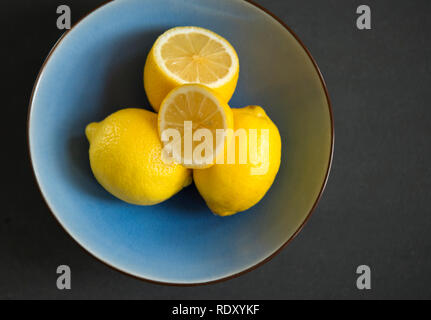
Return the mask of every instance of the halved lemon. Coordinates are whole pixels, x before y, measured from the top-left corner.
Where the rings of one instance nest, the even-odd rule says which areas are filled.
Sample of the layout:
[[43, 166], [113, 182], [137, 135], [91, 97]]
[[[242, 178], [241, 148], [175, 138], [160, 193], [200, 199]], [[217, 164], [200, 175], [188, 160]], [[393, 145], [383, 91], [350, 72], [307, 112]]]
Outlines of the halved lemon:
[[186, 26], [188, 27], [177, 27], [170, 29], [161, 35], [155, 42], [148, 56], [144, 69], [144, 85], [147, 96], [154, 110], [158, 111], [161, 103], [164, 98], [171, 90], [180, 85], [188, 83], [198, 83], [209, 87], [217, 93], [223, 101], [227, 103], [233, 94], [237, 83], [239, 71], [239, 62], [237, 54], [234, 49], [227, 40], [212, 31], [198, 27]]
[[164, 146], [163, 155], [165, 161], [173, 161], [181, 164], [189, 168], [201, 169], [209, 167], [215, 163], [218, 157], [221, 157], [224, 153], [224, 145], [229, 142], [232, 136], [233, 126], [233, 114], [228, 104], [209, 88], [199, 84], [186, 84], [173, 89], [162, 102], [158, 116], [158, 124], [159, 134]]

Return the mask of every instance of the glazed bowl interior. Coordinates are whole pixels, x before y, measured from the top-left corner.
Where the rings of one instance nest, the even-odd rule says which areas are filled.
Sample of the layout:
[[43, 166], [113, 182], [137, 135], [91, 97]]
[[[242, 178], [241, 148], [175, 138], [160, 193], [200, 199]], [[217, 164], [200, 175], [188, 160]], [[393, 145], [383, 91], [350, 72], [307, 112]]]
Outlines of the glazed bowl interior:
[[[42, 193], [55, 217], [71, 236], [93, 255], [112, 266], [134, 276], [164, 283], [189, 284], [210, 282], [235, 275], [260, 263], [275, 253], [299, 230], [315, 205], [324, 186], [331, 161], [332, 145], [332, 126], [330, 108], [322, 80], [316, 67], [303, 47], [285, 27], [268, 14], [250, 3], [240, 0], [156, 0], [121, 0], [108, 3], [92, 13], [76, 25], [56, 46], [42, 69], [34, 90], [29, 117], [29, 138], [31, 157], [36, 177]], [[128, 107], [150, 108], [143, 89], [142, 72], [147, 54], [157, 36], [170, 27], [194, 25], [211, 29], [229, 40], [237, 51], [240, 61], [240, 74], [237, 89], [230, 102], [230, 107], [243, 107], [251, 104], [261, 105], [279, 128], [282, 139], [282, 157], [280, 170], [272, 187], [262, 201], [248, 211], [229, 217], [213, 216], [193, 185], [188, 187], [167, 201], [155, 206], [136, 206], [125, 203], [108, 194], [95, 180], [89, 167], [88, 146], [83, 130], [89, 122], [101, 120], [114, 111]]]

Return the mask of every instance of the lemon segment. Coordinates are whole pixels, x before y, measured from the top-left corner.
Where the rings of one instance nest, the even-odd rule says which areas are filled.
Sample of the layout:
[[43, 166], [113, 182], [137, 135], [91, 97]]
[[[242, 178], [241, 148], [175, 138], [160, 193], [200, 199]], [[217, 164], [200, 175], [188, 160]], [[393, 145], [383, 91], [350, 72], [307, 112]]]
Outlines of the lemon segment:
[[[230, 107], [210, 89], [200, 84], [187, 84], [173, 89], [162, 102], [158, 117], [158, 122], [159, 134], [166, 148], [167, 153], [177, 162], [189, 168], [205, 168], [213, 165], [219, 154], [223, 153], [224, 146], [230, 138], [230, 133], [228, 129], [233, 129], [233, 116]], [[173, 148], [173, 134], [172, 139], [168, 139], [168, 134], [169, 130], [175, 130], [181, 140], [178, 148]], [[204, 142], [208, 143], [210, 147], [206, 149], [202, 147]], [[207, 134], [206, 136], [198, 135], [201, 133]]]
[[164, 98], [171, 90], [180, 85], [188, 83], [197, 83], [206, 85], [214, 90], [224, 102], [228, 102], [235, 90], [239, 72], [239, 60], [235, 50], [226, 39], [211, 31], [203, 28], [187, 26], [188, 27], [178, 27], [170, 29], [161, 35], [155, 42], [147, 58], [144, 70], [144, 85], [147, 96], [154, 110], [158, 111], [161, 103]]

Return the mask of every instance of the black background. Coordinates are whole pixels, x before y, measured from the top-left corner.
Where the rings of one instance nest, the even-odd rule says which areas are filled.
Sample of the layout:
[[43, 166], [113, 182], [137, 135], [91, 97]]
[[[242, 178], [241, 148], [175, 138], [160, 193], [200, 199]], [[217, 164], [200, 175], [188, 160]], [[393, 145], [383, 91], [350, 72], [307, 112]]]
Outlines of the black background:
[[[431, 1], [261, 0], [257, 2], [278, 16], [296, 32], [314, 56], [326, 80], [333, 106], [335, 126], [335, 154], [329, 182], [317, 209], [299, 236], [270, 262], [238, 278], [213, 285], [196, 287], [172, 287], [153, 284], [134, 279], [111, 269], [87, 254], [62, 230], [50, 213], [39, 192], [32, 173], [28, 154], [26, 133], [28, 104], [34, 81], [46, 55], [63, 32], [56, 28], [56, 6], [63, 4], [71, 6], [73, 23], [104, 2], [99, 0], [1, 1], [2, 65], [1, 97], [2, 165], [2, 207], [0, 215], [0, 299], [35, 298], [63, 299], [82, 298], [180, 299], [227, 299], [352, 298], [357, 299], [392, 298], [431, 298], [431, 211], [429, 206], [431, 177], [430, 127], [431, 105], [431, 45], [429, 40]], [[65, 263], [72, 268], [72, 291], [59, 291], [56, 287], [56, 267]], [[356, 287], [356, 267], [362, 264], [370, 265], [372, 272], [372, 291], [359, 291]], [[361, 31], [356, 28], [356, 7], [367, 3], [372, 9], [372, 30]]]

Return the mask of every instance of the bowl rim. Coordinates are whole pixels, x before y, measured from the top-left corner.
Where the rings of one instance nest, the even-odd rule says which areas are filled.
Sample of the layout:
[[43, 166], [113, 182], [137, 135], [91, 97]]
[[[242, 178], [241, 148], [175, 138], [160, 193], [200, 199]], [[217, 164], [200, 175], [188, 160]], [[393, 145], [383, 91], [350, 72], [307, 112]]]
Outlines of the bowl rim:
[[53, 46], [46, 57], [38, 73], [31, 93], [27, 115], [27, 141], [28, 153], [34, 179], [41, 195], [54, 219], [61, 227], [87, 254], [111, 268], [133, 278], [155, 284], [182, 287], [187, 287], [214, 284], [236, 278], [253, 270], [261, 266], [269, 261], [277, 255], [298, 235], [310, 218], [322, 196], [324, 190], [327, 184], [332, 165], [334, 149], [334, 125], [332, 105], [327, 87], [323, 76], [315, 60], [306, 46], [291, 28], [273, 13], [253, 0], [240, 0], [252, 5], [275, 20], [291, 34], [300, 45], [307, 55], [312, 63], [314, 68], [317, 73], [326, 97], [330, 119], [331, 134], [330, 145], [330, 149], [328, 163], [324, 178], [318, 194], [314, 203], [304, 220], [294, 233], [290, 236], [291, 237], [269, 256], [255, 264], [239, 272], [218, 279], [201, 282], [182, 283], [168, 282], [155, 280], [143, 277], [121, 269], [104, 260], [93, 253], [77, 240], [63, 225], [50, 206], [42, 191], [41, 187], [37, 179], [32, 157], [30, 143], [30, 117], [34, 100], [34, 95], [42, 74], [49, 60], [56, 49], [67, 35], [80, 23], [94, 12], [115, 0], [106, 0], [105, 2], [93, 9], [82, 17], [68, 30], [63, 33]]

